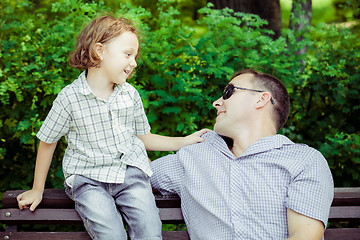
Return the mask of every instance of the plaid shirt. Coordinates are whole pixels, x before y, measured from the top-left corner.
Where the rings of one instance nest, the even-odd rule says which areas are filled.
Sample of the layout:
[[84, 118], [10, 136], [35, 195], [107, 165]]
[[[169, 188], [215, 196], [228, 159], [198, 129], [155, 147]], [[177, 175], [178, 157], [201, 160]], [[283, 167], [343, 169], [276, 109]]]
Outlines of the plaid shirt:
[[333, 196], [333, 180], [326, 160], [317, 150], [302, 144], [295, 144], [284, 136], [280, 135], [266, 137], [253, 144], [240, 157], [235, 157], [228, 148], [224, 140], [215, 131], [204, 135], [204, 142], [184, 147], [175, 154], [166, 156], [152, 162], [151, 166], [154, 173], [150, 180], [153, 187], [165, 195], [178, 194], [181, 198], [182, 211], [192, 240], [203, 239], [209, 240], [228, 239], [284, 239], [288, 237], [287, 218], [287, 208], [291, 209], [306, 216], [320, 220], [326, 225]]
[[56, 142], [63, 136], [65, 136], [68, 144], [63, 160], [63, 171], [66, 178], [74, 174], [82, 175], [98, 181], [110, 183], [122, 183], [125, 176], [126, 165], [131, 165], [139, 168], [145, 172], [149, 177], [152, 174], [143, 142], [136, 135], [142, 135], [146, 134], [150, 131], [150, 127], [146, 117], [140, 96], [136, 89], [128, 83], [115, 86], [114, 90], [107, 101], [100, 99], [94, 95], [87, 83], [84, 71], [73, 83], [65, 87], [57, 96], [49, 113], [36, 136], [42, 141], [48, 143], [52, 143]]

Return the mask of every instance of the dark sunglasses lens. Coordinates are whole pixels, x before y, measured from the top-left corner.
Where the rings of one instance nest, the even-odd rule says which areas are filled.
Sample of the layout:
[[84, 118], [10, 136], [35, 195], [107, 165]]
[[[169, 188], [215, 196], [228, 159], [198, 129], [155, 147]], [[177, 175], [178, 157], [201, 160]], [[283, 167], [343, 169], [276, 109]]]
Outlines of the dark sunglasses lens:
[[223, 93], [223, 95], [222, 96], [224, 100], [228, 99], [232, 96], [234, 89], [233, 85], [227, 85], [224, 90]]

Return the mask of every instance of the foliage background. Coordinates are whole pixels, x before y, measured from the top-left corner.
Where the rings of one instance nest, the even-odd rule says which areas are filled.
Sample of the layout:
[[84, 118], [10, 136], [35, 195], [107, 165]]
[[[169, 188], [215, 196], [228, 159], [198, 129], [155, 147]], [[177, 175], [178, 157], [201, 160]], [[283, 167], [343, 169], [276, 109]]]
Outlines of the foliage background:
[[[85, 1], [81, 0], [37, 1], [20, 0], [16, 1], [4, 0], [0, 4], [1, 13], [0, 54], [0, 192], [10, 189], [31, 189], [38, 142], [35, 135], [46, 116], [54, 99], [61, 89], [78, 76], [79, 72], [69, 67], [67, 61], [70, 52], [74, 47], [77, 35], [86, 24], [97, 16], [108, 13], [129, 18], [140, 28], [142, 35], [141, 54], [135, 76], [129, 80], [140, 92], [153, 133], [175, 136], [183, 136], [203, 127], [212, 128], [215, 118], [215, 112], [211, 105], [220, 95], [223, 88], [234, 71], [246, 68], [251, 68], [275, 75], [285, 83], [291, 96], [291, 110], [289, 121], [280, 132], [296, 142], [302, 142], [320, 150], [326, 156], [337, 186], [359, 186], [360, 163], [359, 136], [360, 96], [359, 92], [360, 78], [360, 60], [359, 21], [353, 16], [358, 16], [356, 10], [351, 10], [351, 4], [359, 4], [357, 0], [343, 0], [342, 17], [353, 23], [350, 27], [339, 24], [320, 23], [301, 32], [297, 32], [284, 28], [280, 38], [273, 40], [269, 31], [263, 28], [265, 22], [255, 15], [235, 13], [228, 9], [215, 11], [210, 5], [205, 7], [195, 6], [196, 18], [183, 17], [183, 11], [190, 11], [179, 1], [158, 0], [156, 5], [146, 6], [145, 1], [135, 1], [124, 4]], [[62, 139], [56, 150], [46, 187], [63, 188], [61, 161], [66, 144]], [[303, 55], [295, 55], [296, 51], [307, 45], [309, 50]], [[152, 159], [167, 153], [148, 153]], [[295, 40], [301, 35], [305, 36], [301, 42]]]

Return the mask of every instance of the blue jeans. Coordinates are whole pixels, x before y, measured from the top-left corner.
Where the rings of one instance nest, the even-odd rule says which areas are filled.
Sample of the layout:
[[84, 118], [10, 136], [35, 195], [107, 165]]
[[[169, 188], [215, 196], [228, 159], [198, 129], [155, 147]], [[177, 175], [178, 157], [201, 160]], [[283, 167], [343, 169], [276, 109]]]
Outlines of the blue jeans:
[[158, 210], [155, 203], [155, 199], [148, 178], [143, 171], [135, 167], [128, 166], [126, 172], [124, 183], [120, 184], [104, 183], [96, 181], [80, 175], [74, 175], [72, 187], [65, 183], [65, 191], [70, 198], [75, 202], [75, 208], [81, 217], [87, 231], [92, 239], [103, 239], [105, 240], [116, 239], [127, 240], [127, 234], [124, 227], [123, 220], [124, 219], [128, 228], [128, 232], [130, 239], [156, 240], [161, 239], [161, 223]]

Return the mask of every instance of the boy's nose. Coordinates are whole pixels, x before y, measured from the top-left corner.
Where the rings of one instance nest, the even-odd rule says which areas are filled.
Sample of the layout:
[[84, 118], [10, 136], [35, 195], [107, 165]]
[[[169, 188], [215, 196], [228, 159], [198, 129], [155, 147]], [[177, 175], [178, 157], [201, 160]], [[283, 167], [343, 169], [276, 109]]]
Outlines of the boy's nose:
[[134, 59], [132, 59], [130, 63], [130, 66], [134, 68], [137, 66], [136, 60]]

